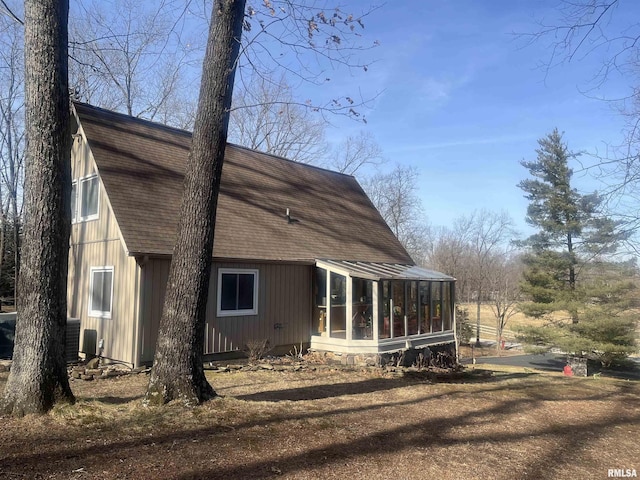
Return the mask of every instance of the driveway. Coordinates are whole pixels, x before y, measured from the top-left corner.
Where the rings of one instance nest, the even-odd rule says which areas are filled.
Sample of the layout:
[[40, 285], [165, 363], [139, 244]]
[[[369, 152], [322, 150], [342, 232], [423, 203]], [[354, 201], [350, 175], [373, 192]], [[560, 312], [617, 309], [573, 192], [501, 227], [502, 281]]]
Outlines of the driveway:
[[[499, 357], [480, 357], [476, 358], [476, 364], [487, 364], [513, 366], [518, 367], [536, 369], [546, 371], [562, 372], [566, 362], [566, 355], [548, 353], [534, 355], [528, 354]], [[610, 369], [603, 369], [598, 366], [593, 366], [594, 373], [600, 373], [604, 376], [633, 380], [640, 380], [640, 359], [633, 358], [629, 367], [618, 367]], [[471, 364], [471, 359], [462, 359], [461, 363], [466, 364]], [[592, 372], [591, 363], [589, 366], [590, 375]]]

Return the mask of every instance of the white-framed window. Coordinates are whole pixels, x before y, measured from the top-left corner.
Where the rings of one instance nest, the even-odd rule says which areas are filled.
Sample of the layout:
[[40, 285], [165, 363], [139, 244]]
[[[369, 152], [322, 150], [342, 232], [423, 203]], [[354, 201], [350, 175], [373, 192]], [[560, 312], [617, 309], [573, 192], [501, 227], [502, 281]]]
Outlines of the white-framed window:
[[111, 318], [113, 294], [113, 280], [114, 266], [101, 266], [99, 267], [91, 267], [90, 272], [89, 307], [89, 317]]
[[252, 269], [244, 269], [218, 268], [217, 296], [217, 316], [231, 316], [254, 315], [258, 314], [258, 284], [259, 274], [258, 270]]
[[71, 202], [71, 216], [73, 222], [79, 222], [93, 220], [98, 218], [99, 206], [99, 182], [97, 174], [95, 174], [76, 180], [72, 181]]

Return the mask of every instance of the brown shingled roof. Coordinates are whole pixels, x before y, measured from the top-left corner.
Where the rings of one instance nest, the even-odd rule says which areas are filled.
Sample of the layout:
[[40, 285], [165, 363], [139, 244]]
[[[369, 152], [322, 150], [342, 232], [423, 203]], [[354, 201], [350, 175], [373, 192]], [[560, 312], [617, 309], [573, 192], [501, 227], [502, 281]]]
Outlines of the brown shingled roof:
[[[303, 164], [229, 144], [226, 149], [217, 214], [214, 249], [214, 257], [235, 259], [298, 260], [328, 259], [413, 264], [407, 252], [393, 234], [355, 179], [350, 176]], [[191, 140], [190, 133], [76, 102], [75, 109], [97, 165], [98, 170], [123, 235], [125, 244], [131, 254], [170, 255], [173, 248], [180, 203], [184, 170]], [[295, 222], [289, 223], [286, 218], [287, 208]]]

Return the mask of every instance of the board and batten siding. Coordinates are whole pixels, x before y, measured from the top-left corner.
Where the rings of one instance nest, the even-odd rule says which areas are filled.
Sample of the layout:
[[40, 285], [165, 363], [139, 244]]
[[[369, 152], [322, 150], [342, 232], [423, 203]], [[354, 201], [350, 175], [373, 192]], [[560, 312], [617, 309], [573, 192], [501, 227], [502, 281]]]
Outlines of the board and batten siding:
[[[94, 337], [96, 349], [100, 338], [104, 340], [103, 356], [134, 364], [136, 355], [134, 348], [137, 342], [137, 296], [139, 277], [139, 269], [134, 258], [127, 255], [120, 231], [102, 183], [100, 181], [98, 219], [74, 223], [71, 230], [69, 257], [68, 294], [68, 317], [81, 319], [80, 347], [81, 351], [93, 342], [85, 342], [85, 336]], [[89, 317], [90, 272], [92, 267], [113, 267], [113, 284], [112, 309], [110, 318]], [[96, 172], [95, 164], [89, 148], [81, 135], [75, 135], [72, 150], [72, 179], [83, 178]]]
[[[206, 316], [205, 354], [219, 353], [242, 350], [248, 341], [268, 339], [272, 347], [298, 345], [309, 342], [311, 331], [311, 267], [307, 265], [276, 263], [215, 262], [212, 269]], [[143, 292], [141, 297], [143, 325], [141, 335], [141, 363], [152, 362], [169, 270], [169, 259], [151, 259], [144, 265], [142, 277]], [[218, 268], [245, 269], [259, 270], [258, 295], [258, 315], [216, 317], [216, 309]]]

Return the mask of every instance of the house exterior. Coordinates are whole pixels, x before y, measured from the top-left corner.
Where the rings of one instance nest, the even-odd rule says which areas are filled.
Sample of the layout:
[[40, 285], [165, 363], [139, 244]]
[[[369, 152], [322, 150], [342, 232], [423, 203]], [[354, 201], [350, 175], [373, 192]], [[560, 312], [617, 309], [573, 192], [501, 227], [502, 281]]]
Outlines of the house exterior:
[[[284, 354], [295, 345], [346, 353], [375, 353], [454, 342], [454, 278], [416, 266], [353, 177], [228, 144], [219, 195], [204, 348], [205, 355], [239, 352], [249, 341], [266, 339]], [[68, 317], [81, 319], [81, 352], [97, 354], [136, 366], [152, 363], [178, 220], [184, 170], [191, 140], [190, 133], [76, 102], [72, 154], [72, 232], [70, 242], [68, 303]]]

